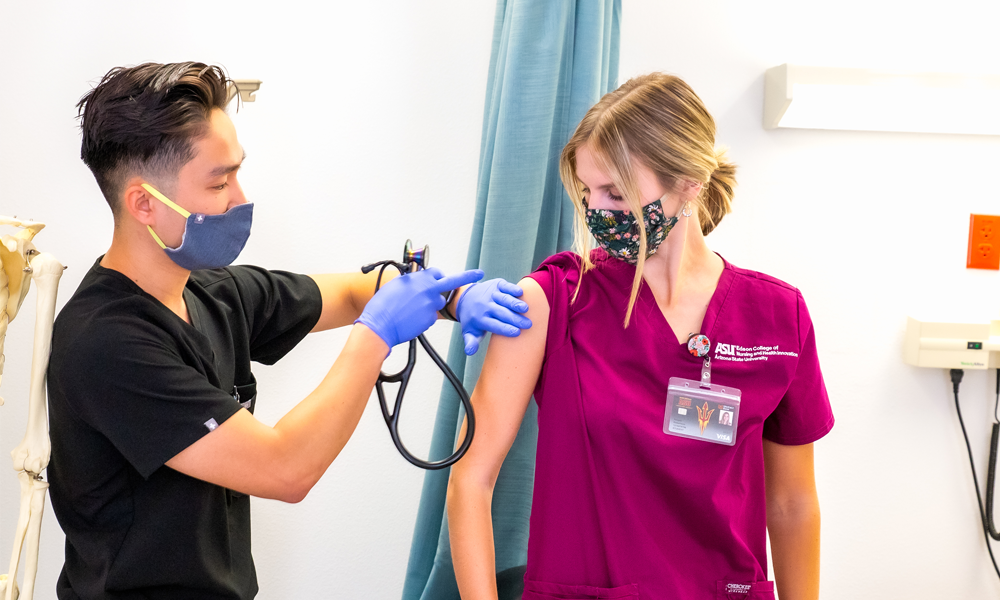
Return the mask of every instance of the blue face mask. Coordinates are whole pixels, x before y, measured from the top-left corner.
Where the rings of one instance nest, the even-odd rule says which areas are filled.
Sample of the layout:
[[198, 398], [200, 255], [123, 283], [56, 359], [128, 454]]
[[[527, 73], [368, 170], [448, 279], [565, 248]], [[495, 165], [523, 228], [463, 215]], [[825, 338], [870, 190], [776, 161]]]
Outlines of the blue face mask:
[[187, 219], [181, 245], [176, 248], [168, 248], [148, 225], [147, 228], [156, 242], [178, 266], [191, 271], [203, 269], [219, 268], [230, 265], [238, 256], [246, 244], [251, 231], [253, 204], [249, 203], [236, 206], [219, 215], [193, 214], [173, 202], [149, 184], [143, 183], [142, 187], [152, 195]]

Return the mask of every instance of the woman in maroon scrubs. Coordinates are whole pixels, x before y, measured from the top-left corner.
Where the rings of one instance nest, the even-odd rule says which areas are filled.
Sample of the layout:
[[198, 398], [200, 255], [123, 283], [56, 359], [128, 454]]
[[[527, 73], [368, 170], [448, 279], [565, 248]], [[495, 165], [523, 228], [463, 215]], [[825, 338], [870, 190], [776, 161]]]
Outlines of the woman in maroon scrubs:
[[[820, 514], [814, 480], [812, 443], [833, 428], [833, 417], [819, 365], [811, 320], [799, 290], [772, 277], [733, 266], [707, 247], [705, 237], [730, 210], [736, 170], [715, 149], [715, 123], [693, 90], [676, 77], [656, 73], [632, 79], [591, 108], [562, 153], [561, 176], [578, 215], [577, 251], [554, 255], [521, 283], [534, 327], [515, 338], [492, 340], [473, 400], [479, 423], [469, 454], [452, 468], [448, 501], [449, 529], [456, 574], [463, 599], [496, 598], [491, 513], [492, 487], [533, 392], [537, 402], [539, 433], [524, 596], [526, 600], [601, 598], [774, 600], [774, 584], [768, 577], [765, 535], [770, 535], [775, 573], [781, 600], [818, 598]], [[671, 377], [698, 385], [707, 371], [713, 384], [739, 396], [738, 402], [713, 404], [681, 396], [667, 401]], [[591, 233], [600, 247], [589, 251]], [[720, 411], [734, 411], [726, 424]]]

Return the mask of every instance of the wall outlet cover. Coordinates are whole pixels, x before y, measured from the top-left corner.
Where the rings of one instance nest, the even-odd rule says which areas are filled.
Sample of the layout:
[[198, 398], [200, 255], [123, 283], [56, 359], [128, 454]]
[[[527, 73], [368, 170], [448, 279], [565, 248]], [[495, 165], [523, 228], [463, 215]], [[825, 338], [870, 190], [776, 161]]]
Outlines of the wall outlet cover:
[[1000, 270], [1000, 216], [971, 214], [970, 222], [969, 242], [967, 260], [967, 268]]

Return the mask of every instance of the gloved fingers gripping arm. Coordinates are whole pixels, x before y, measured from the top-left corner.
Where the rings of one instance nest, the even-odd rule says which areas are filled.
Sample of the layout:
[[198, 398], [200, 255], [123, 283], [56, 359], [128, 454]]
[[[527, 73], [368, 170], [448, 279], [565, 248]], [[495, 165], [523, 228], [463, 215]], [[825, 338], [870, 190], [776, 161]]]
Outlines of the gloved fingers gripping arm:
[[484, 273], [480, 270], [471, 270], [446, 277], [439, 269], [430, 268], [401, 276], [384, 285], [369, 301], [361, 315], [355, 322], [365, 325], [379, 336], [391, 348], [396, 345], [413, 339], [428, 329], [436, 321], [438, 312], [446, 302], [440, 293], [480, 280]]
[[[521, 288], [515, 284], [499, 278], [495, 280], [489, 280], [481, 283], [485, 285], [495, 281], [497, 284], [497, 289], [501, 294], [502, 300], [498, 300], [498, 303], [507, 308], [522, 313], [527, 310], [527, 305], [518, 299], [522, 296], [523, 292]], [[465, 292], [477, 284], [473, 283], [459, 288], [449, 304], [446, 308], [451, 314], [457, 315], [457, 306]]]
[[[510, 320], [492, 317], [490, 312], [478, 318], [475, 327], [463, 328], [463, 337], [466, 354], [470, 356], [475, 354], [478, 350], [480, 342], [487, 332], [502, 335], [506, 337], [518, 337], [522, 331], [519, 327], [527, 328], [531, 326], [530, 320], [526, 325], [512, 326]], [[511, 319], [521, 316], [507, 310]]]
[[478, 351], [479, 342], [487, 331], [509, 337], [517, 337], [521, 330], [532, 327], [531, 320], [521, 314], [528, 310], [528, 304], [518, 299], [524, 293], [518, 285], [499, 278], [471, 285], [463, 291], [456, 308], [456, 315], [461, 323], [466, 354], [473, 355]]

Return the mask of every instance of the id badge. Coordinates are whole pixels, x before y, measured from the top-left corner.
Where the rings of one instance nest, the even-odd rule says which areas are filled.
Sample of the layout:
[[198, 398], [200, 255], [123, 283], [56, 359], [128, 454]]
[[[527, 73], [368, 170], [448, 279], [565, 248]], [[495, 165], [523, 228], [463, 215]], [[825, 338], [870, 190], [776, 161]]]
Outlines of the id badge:
[[671, 376], [669, 383], [663, 431], [667, 434], [731, 446], [735, 444], [741, 395], [741, 390], [732, 387], [713, 384], [708, 384]]

